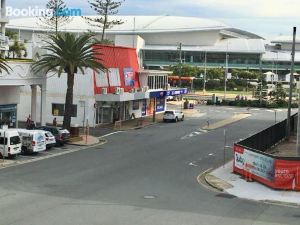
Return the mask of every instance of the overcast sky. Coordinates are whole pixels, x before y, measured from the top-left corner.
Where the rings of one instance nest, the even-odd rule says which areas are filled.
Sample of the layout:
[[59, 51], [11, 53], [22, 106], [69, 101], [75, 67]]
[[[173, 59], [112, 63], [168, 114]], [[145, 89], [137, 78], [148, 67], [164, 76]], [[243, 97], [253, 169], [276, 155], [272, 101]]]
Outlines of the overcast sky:
[[[200, 17], [214, 19], [218, 20], [234, 27], [249, 31], [260, 35], [266, 38], [270, 38], [282, 35], [291, 35], [293, 26], [297, 27], [297, 32], [300, 33], [300, 0], [125, 0], [120, 9], [119, 15], [161, 15], [184, 16]], [[34, 7], [35, 6], [44, 7], [48, 0], [7, 0], [7, 6], [11, 6], [15, 8], [26, 8], [30, 6]], [[83, 14], [88, 15], [94, 14], [90, 8], [87, 0], [65, 0], [69, 8], [80, 8]]]

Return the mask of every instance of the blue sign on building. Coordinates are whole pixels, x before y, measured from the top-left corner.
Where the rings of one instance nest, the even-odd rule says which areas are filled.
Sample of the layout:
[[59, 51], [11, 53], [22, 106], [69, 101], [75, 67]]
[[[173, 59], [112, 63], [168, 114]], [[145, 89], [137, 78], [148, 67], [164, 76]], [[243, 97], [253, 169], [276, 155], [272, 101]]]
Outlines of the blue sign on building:
[[170, 90], [164, 91], [160, 91], [150, 92], [150, 97], [155, 97], [160, 98], [162, 97], [173, 96], [187, 94], [188, 92], [187, 88], [181, 88], [183, 89]]

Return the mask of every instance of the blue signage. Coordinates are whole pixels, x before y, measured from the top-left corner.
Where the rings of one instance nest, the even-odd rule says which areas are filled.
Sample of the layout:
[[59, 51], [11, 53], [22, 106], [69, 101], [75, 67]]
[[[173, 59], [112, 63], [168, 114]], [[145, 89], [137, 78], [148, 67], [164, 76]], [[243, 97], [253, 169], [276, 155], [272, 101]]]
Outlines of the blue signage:
[[150, 97], [155, 97], [160, 98], [162, 97], [173, 96], [187, 94], [188, 92], [187, 88], [183, 88], [183, 89], [170, 90], [164, 91], [160, 91], [150, 92]]
[[163, 112], [165, 109], [165, 98], [157, 98], [156, 101], [156, 112]]

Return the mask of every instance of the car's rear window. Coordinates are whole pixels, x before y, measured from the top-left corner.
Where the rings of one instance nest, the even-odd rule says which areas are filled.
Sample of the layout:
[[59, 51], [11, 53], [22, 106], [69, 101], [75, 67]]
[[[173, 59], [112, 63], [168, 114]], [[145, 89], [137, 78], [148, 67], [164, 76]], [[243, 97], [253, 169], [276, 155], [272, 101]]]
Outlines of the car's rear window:
[[165, 113], [165, 115], [168, 114], [172, 114], [173, 116], [174, 112], [172, 111], [165, 111], [164, 115]]

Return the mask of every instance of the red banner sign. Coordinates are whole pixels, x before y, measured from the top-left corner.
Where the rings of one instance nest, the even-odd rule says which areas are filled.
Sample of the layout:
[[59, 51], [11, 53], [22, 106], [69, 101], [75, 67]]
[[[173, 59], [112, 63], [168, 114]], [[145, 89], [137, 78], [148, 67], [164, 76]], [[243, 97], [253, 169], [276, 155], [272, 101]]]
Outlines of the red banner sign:
[[284, 160], [277, 159], [240, 147], [242, 146], [234, 145], [234, 172], [238, 173], [244, 176], [250, 177], [255, 180], [275, 189], [290, 190], [300, 190], [300, 161]]

